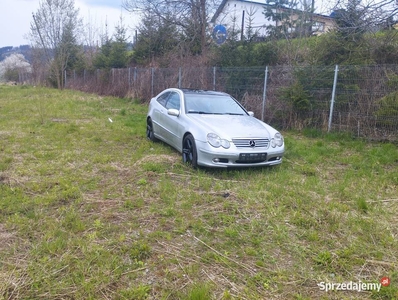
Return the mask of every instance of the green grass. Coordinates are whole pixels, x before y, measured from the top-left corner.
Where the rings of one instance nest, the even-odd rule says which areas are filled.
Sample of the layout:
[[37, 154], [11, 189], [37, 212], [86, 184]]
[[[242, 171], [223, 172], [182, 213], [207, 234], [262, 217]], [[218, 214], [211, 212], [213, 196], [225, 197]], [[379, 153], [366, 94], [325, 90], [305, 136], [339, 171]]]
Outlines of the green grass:
[[[0, 298], [9, 299], [290, 299], [398, 299], [397, 239], [398, 235], [398, 153], [396, 145], [384, 143], [370, 143], [339, 134], [324, 134], [314, 131], [284, 132], [287, 153], [281, 166], [235, 170], [192, 169], [182, 163], [178, 153], [164, 143], [152, 143], [145, 138], [145, 115], [147, 107], [127, 100], [45, 88], [0, 86]], [[378, 292], [320, 291], [318, 282], [378, 282], [384, 276], [391, 277], [391, 285]]]

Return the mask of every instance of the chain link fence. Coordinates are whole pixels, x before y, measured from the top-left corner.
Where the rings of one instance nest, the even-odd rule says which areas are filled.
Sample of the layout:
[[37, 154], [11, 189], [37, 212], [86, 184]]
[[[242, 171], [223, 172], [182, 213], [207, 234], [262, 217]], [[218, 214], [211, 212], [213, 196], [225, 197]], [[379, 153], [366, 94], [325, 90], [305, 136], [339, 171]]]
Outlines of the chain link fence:
[[146, 102], [165, 88], [174, 87], [223, 91], [232, 95], [249, 110], [254, 111], [256, 117], [282, 129], [294, 129], [313, 128], [329, 131], [350, 132], [359, 137], [381, 140], [397, 140], [398, 124], [398, 65], [378, 65], [376, 66], [285, 66], [238, 68], [205, 67], [201, 68], [136, 68], [72, 72], [65, 72], [65, 87], [112, 96], [139, 98]]

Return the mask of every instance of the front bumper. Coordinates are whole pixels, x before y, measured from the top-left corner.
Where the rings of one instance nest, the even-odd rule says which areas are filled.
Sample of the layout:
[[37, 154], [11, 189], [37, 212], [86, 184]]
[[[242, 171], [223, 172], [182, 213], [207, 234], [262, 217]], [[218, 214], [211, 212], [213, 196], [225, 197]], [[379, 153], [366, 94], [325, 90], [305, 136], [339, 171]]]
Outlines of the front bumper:
[[219, 167], [223, 168], [230, 167], [245, 167], [268, 166], [277, 165], [281, 163], [284, 152], [284, 146], [274, 148], [270, 147], [266, 148], [259, 147], [255, 148], [248, 148], [242, 149], [232, 146], [228, 149], [221, 148], [215, 148], [211, 146], [206, 142], [196, 141], [198, 160], [198, 165], [209, 167]]

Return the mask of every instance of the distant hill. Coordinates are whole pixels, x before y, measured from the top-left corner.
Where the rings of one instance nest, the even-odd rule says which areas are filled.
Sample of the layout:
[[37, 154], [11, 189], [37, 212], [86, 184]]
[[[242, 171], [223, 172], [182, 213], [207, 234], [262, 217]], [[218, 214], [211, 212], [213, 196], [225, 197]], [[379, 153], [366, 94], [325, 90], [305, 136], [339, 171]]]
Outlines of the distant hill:
[[27, 60], [30, 62], [31, 62], [31, 47], [28, 45], [21, 45], [17, 47], [9, 46], [8, 46], [0, 48], [0, 62], [4, 60], [7, 57], [12, 54], [22, 54], [25, 58]]

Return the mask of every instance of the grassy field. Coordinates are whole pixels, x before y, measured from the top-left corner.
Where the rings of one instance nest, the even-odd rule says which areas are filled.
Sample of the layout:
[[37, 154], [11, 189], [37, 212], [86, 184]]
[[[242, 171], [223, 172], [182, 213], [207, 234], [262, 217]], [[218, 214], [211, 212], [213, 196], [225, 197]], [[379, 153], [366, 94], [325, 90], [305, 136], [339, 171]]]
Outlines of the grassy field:
[[[398, 299], [398, 151], [396, 145], [371, 143], [340, 135], [323, 135], [314, 131], [284, 132], [287, 152], [282, 165], [270, 168], [231, 170], [192, 169], [182, 163], [179, 153], [162, 143], [152, 143], [145, 138], [145, 115], [147, 107], [127, 100], [45, 88], [0, 86], [0, 299]], [[321, 283], [377, 283], [387, 275], [392, 284], [377, 291], [321, 291]]]

